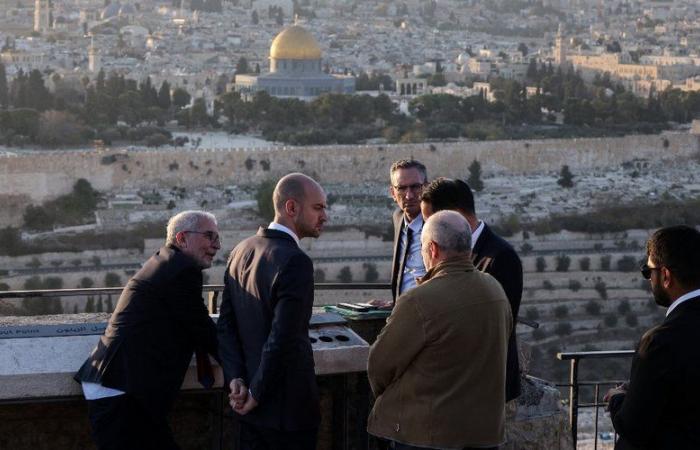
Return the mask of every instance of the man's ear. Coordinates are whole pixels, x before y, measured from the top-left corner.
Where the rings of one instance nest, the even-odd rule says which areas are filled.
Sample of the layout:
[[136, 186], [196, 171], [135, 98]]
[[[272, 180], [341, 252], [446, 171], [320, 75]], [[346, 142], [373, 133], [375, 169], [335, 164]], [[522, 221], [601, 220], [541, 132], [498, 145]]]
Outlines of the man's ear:
[[432, 240], [428, 242], [429, 247], [428, 249], [432, 259], [436, 259], [439, 255], [440, 251], [439, 246]]
[[296, 216], [296, 215], [298, 211], [298, 205], [296, 201], [292, 199], [288, 199], [285, 203], [284, 205], [285, 209], [285, 212], [287, 216], [292, 217]]
[[186, 247], [186, 239], [185, 237], [186, 233], [185, 231], [181, 231], [175, 234], [175, 243], [180, 247]]
[[677, 281], [670, 270], [669, 269], [665, 267], [660, 267], [660, 271], [662, 286], [667, 289], [673, 284], [677, 284]]

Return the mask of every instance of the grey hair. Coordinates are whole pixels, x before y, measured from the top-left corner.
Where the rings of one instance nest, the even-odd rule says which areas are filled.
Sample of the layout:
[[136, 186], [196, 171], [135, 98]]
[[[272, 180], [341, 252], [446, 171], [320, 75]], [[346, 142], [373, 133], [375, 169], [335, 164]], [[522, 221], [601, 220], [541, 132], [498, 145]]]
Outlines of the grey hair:
[[424, 225], [422, 233], [422, 238], [426, 241], [432, 241], [447, 253], [454, 254], [463, 254], [471, 252], [471, 229], [466, 219], [460, 214], [454, 211], [444, 210], [431, 215]]
[[191, 210], [187, 210], [179, 213], [169, 219], [167, 226], [166, 245], [172, 245], [176, 244], [176, 234], [183, 231], [196, 231], [201, 221], [206, 220], [210, 220], [217, 226], [217, 221], [214, 215], [205, 211]]

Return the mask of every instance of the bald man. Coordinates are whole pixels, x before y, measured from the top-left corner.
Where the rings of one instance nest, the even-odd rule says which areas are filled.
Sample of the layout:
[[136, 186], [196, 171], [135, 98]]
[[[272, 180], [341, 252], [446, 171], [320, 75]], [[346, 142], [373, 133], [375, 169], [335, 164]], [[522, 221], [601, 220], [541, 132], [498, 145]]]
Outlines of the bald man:
[[368, 421], [368, 433], [392, 441], [395, 450], [496, 448], [505, 441], [505, 393], [506, 355], [512, 319], [509, 304], [503, 289], [496, 279], [475, 269], [471, 259], [471, 234], [467, 220], [455, 211], [440, 211], [426, 221], [421, 234], [422, 256], [427, 272], [414, 288], [399, 297], [386, 325], [371, 348], [368, 363], [368, 376], [372, 390], [377, 398]]
[[225, 285], [219, 319], [217, 324], [221, 358], [231, 406], [241, 421], [239, 449], [314, 449], [320, 420], [319, 399], [315, 376], [313, 355], [308, 335], [308, 326], [314, 301], [313, 266], [311, 259], [299, 247], [299, 240], [306, 237], [319, 237], [326, 219], [326, 193], [314, 179], [299, 173], [293, 173], [282, 178], [277, 184], [273, 194], [275, 213], [273, 222], [236, 246], [231, 253], [224, 281]]

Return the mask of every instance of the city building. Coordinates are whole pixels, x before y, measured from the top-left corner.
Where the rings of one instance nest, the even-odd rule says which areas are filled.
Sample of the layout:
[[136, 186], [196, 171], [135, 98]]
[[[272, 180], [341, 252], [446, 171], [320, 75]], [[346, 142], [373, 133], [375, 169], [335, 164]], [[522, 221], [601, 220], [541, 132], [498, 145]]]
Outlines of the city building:
[[270, 72], [262, 75], [236, 75], [235, 88], [243, 97], [247, 98], [259, 91], [265, 91], [272, 96], [311, 99], [323, 93], [351, 94], [355, 92], [355, 80], [353, 76], [327, 74], [322, 71], [322, 52], [314, 37], [305, 29], [298, 25], [292, 25], [278, 34], [272, 42], [270, 49]]

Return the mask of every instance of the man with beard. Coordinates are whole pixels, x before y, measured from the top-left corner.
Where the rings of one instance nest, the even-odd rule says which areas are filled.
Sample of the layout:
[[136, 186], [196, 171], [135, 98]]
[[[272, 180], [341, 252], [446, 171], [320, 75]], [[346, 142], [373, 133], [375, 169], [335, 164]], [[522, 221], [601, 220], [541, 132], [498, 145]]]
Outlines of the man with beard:
[[319, 397], [315, 376], [313, 354], [308, 335], [308, 327], [314, 300], [313, 263], [299, 247], [299, 240], [306, 237], [318, 237], [326, 220], [326, 195], [318, 183], [306, 175], [294, 173], [281, 178], [273, 193], [275, 217], [267, 228], [260, 228], [257, 234], [241, 242], [232, 250], [224, 280], [225, 284], [218, 326], [220, 351], [226, 384], [230, 389], [230, 403], [241, 422], [239, 450], [287, 449], [314, 449], [320, 420]]
[[179, 391], [192, 358], [193, 352], [197, 352], [198, 369], [202, 369], [201, 383], [210, 388], [213, 380], [207, 354], [217, 355], [216, 328], [202, 300], [202, 270], [210, 267], [220, 245], [217, 223], [213, 215], [200, 211], [185, 211], [171, 218], [168, 223], [166, 243], [127, 283], [110, 318], [108, 326], [96, 347], [74, 377], [81, 384], [87, 401], [92, 434], [98, 449], [178, 449], [167, 422], [167, 415]]
[[700, 448], [700, 339], [700, 233], [693, 228], [685, 226], [675, 226], [657, 230], [647, 243], [647, 261], [641, 268], [642, 276], [650, 282], [653, 295], [657, 304], [667, 308], [665, 319], [661, 324], [649, 330], [642, 336], [632, 363], [630, 382], [609, 390], [605, 396], [615, 430], [620, 436], [615, 449], [691, 450]]

